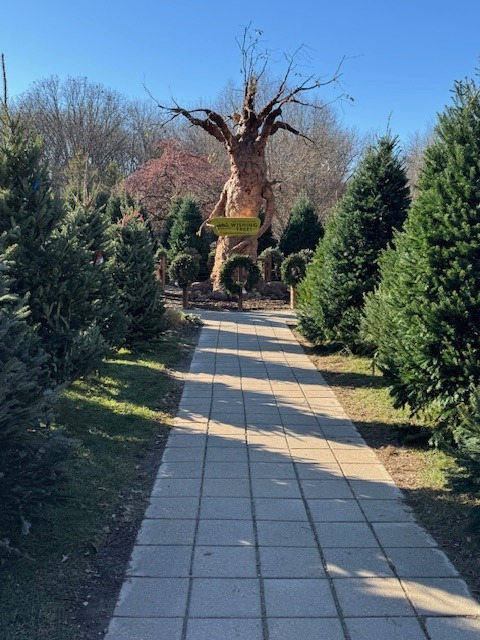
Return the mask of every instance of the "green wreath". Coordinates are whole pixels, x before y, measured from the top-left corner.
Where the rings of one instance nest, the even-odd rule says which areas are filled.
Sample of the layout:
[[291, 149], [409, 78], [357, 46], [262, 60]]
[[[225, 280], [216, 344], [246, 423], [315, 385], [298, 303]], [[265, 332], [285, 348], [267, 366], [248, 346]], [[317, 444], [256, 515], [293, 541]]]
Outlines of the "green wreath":
[[[221, 267], [220, 278], [220, 284], [225, 291], [231, 295], [240, 295], [244, 289], [249, 293], [259, 281], [261, 276], [259, 267], [253, 261], [249, 256], [241, 255], [235, 255], [226, 260]], [[234, 281], [234, 275], [237, 269], [244, 269], [247, 273], [247, 277], [245, 281], [241, 282]]]
[[185, 253], [181, 253], [173, 260], [170, 266], [169, 271], [170, 280], [173, 282], [177, 282], [180, 287], [188, 287], [193, 282], [194, 282], [198, 275], [198, 262], [192, 255]]
[[299, 253], [295, 253], [287, 257], [282, 264], [281, 268], [282, 280], [284, 283], [292, 287], [296, 287], [305, 276], [306, 272], [306, 261], [304, 256]]

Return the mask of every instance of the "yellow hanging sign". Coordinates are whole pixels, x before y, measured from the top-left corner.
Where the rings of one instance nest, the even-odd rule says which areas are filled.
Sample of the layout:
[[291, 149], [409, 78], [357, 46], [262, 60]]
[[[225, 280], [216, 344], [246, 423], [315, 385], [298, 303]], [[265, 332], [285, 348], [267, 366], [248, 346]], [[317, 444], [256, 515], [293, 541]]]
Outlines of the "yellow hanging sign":
[[221, 217], [219, 218], [214, 218], [209, 222], [213, 227], [214, 233], [219, 236], [253, 236], [257, 234], [260, 228], [260, 219], [257, 217]]

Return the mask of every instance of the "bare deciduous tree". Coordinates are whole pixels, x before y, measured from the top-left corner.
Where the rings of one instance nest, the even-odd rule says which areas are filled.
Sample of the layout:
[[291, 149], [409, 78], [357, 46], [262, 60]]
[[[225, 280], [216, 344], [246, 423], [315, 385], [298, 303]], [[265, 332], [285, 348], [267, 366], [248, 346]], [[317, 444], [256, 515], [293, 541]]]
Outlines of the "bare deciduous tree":
[[[259, 84], [266, 71], [268, 57], [258, 49], [258, 39], [252, 36], [250, 29], [246, 28], [239, 44], [242, 56], [243, 94], [240, 109], [226, 116], [208, 108], [187, 109], [175, 103], [173, 107], [156, 103], [167, 116], [166, 123], [182, 117], [195, 127], [199, 127], [223, 145], [228, 155], [230, 167], [230, 176], [224, 186], [219, 199], [209, 218], [222, 217], [257, 217], [262, 209], [266, 212], [264, 222], [256, 236], [242, 237], [219, 237], [212, 277], [215, 288], [219, 285], [220, 268], [226, 258], [234, 254], [244, 254], [256, 259], [257, 240], [271, 225], [277, 214], [273, 189], [274, 183], [269, 179], [266, 154], [268, 141], [278, 132], [286, 132], [312, 142], [307, 135], [295, 127], [283, 117], [285, 108], [290, 105], [317, 110], [323, 106], [308, 96], [320, 87], [339, 81], [339, 70], [328, 81], [321, 81], [312, 75], [298, 79], [296, 61], [298, 53], [287, 60], [286, 71], [269, 98], [261, 102], [262, 106], [258, 108]], [[297, 81], [292, 84], [292, 76]]]
[[289, 215], [299, 196], [305, 196], [312, 204], [319, 218], [324, 223], [331, 209], [343, 195], [346, 181], [352, 169], [352, 165], [358, 152], [358, 143], [356, 134], [340, 125], [335, 111], [330, 107], [319, 108], [308, 112], [292, 104], [288, 114], [288, 121], [298, 130], [304, 131], [314, 144], [308, 143], [296, 136], [291, 136], [286, 132], [280, 132], [271, 142], [267, 151], [267, 161], [270, 175], [274, 176], [277, 185], [275, 191], [278, 215], [274, 225], [275, 235], [280, 236], [288, 221]]
[[71, 159], [79, 155], [88, 157], [101, 176], [106, 170], [114, 161], [124, 176], [153, 155], [155, 146], [160, 138], [160, 129], [157, 110], [147, 103], [127, 101], [121, 94], [98, 83], [91, 83], [85, 78], [67, 78], [64, 82], [53, 76], [36, 82], [17, 102], [16, 107], [23, 111], [28, 127], [43, 139], [45, 153], [56, 185], [62, 186], [64, 181], [64, 171]]
[[432, 143], [434, 134], [431, 126], [424, 133], [416, 132], [410, 136], [405, 145], [405, 154], [407, 166], [407, 174], [412, 195], [415, 199], [416, 191], [416, 186], [418, 182], [423, 165], [424, 157], [425, 152], [428, 146]]

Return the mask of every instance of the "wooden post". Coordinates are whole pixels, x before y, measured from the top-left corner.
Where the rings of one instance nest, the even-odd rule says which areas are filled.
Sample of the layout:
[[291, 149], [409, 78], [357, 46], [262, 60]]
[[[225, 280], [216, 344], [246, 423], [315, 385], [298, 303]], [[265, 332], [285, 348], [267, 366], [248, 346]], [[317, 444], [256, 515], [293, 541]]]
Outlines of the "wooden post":
[[259, 264], [263, 279], [265, 282], [265, 258], [257, 258], [257, 265]]
[[182, 289], [182, 305], [184, 309], [188, 308], [188, 286], [184, 286]]
[[166, 281], [167, 259], [165, 255], [161, 255], [161, 275], [162, 285], [163, 289], [165, 289], [166, 283]]
[[239, 294], [238, 297], [238, 311], [242, 311], [243, 309], [243, 289], [242, 289]]
[[268, 283], [272, 281], [272, 257], [271, 255], [266, 259], [265, 264], [265, 282]]
[[294, 287], [292, 286], [290, 286], [290, 308], [293, 309], [295, 308], [296, 300], [296, 292]]

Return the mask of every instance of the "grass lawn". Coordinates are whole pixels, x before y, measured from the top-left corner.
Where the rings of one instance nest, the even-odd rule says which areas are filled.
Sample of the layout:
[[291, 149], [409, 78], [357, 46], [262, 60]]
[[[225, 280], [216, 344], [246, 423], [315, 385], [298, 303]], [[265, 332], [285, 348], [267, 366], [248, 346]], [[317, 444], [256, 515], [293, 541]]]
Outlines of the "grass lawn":
[[157, 464], [179, 399], [180, 385], [170, 370], [184, 360], [191, 347], [188, 338], [182, 339], [174, 335], [166, 335], [160, 342], [131, 350], [123, 350], [105, 361], [98, 376], [78, 381], [62, 394], [56, 413], [57, 424], [77, 442], [66, 465], [66, 479], [61, 485], [62, 499], [46, 508], [42, 521], [34, 524], [28, 536], [0, 529], [0, 539], [7, 539], [22, 555], [3, 552], [1, 556], [0, 609], [0, 639], [5, 640], [71, 640], [78, 637], [78, 610], [97, 607], [93, 578], [98, 577], [95, 560], [106, 548], [115, 547], [127, 559], [130, 544], [150, 490], [152, 479], [147, 464], [152, 457]]
[[417, 520], [427, 528], [445, 550], [468, 583], [473, 594], [480, 599], [480, 530], [472, 530], [472, 514], [480, 508], [478, 494], [452, 491], [452, 480], [460, 470], [454, 456], [429, 447], [425, 437], [418, 437], [422, 432], [422, 424], [411, 420], [407, 411], [394, 408], [387, 383], [380, 373], [373, 375], [370, 358], [328, 353], [324, 350], [312, 348], [299, 334], [294, 333], [332, 388], [362, 435], [377, 454], [405, 494], [407, 503], [413, 508]]

